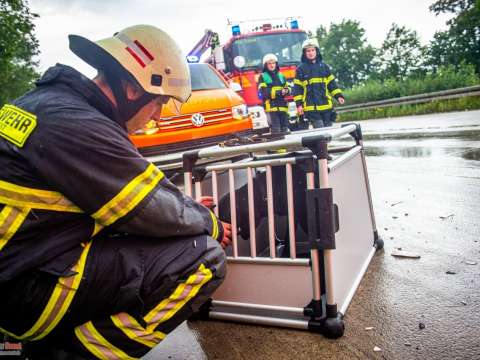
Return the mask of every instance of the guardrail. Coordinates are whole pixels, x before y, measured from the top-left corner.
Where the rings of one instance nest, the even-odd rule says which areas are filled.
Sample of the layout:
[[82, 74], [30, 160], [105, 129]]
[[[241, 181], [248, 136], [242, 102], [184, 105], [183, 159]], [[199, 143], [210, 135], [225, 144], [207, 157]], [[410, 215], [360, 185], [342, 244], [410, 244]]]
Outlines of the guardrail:
[[383, 100], [344, 106], [340, 106], [336, 108], [336, 113], [344, 113], [375, 108], [380, 108], [399, 105], [422, 103], [428, 102], [436, 100], [451, 99], [470, 96], [480, 96], [480, 85], [473, 86], [434, 92], [402, 97]]

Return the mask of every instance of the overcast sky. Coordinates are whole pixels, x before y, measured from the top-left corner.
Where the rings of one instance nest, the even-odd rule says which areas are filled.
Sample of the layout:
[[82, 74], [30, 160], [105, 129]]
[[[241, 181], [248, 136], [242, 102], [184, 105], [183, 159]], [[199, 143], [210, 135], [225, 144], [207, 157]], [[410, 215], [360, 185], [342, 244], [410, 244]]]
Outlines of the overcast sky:
[[218, 32], [222, 43], [228, 39], [230, 33], [227, 27], [227, 19], [239, 21], [251, 19], [296, 16], [301, 16], [304, 29], [314, 31], [320, 24], [328, 27], [331, 22], [339, 22], [343, 19], [351, 19], [359, 21], [366, 30], [367, 41], [376, 47], [380, 46], [388, 30], [393, 22], [417, 30], [423, 43], [427, 44], [436, 31], [445, 29], [446, 16], [436, 16], [427, 9], [434, 0], [339, 0], [335, 1], [281, 0], [239, 0], [235, 1], [219, 0], [145, 0], [141, 1], [123, 0], [29, 0], [32, 10], [41, 16], [36, 21], [36, 34], [40, 44], [40, 70], [44, 71], [50, 66], [58, 62], [73, 66], [88, 76], [92, 76], [94, 71], [72, 54], [68, 48], [67, 34], [77, 34], [95, 40], [110, 36], [116, 31], [134, 24], [150, 24], [161, 28], [171, 34], [178, 42], [184, 51], [188, 52], [208, 28]]

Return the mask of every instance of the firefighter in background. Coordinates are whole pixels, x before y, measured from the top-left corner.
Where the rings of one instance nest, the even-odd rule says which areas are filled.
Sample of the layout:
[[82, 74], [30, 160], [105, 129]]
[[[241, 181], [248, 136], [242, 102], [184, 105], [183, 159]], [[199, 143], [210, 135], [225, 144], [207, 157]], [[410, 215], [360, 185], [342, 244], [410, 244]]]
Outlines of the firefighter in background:
[[[189, 98], [191, 91], [188, 65], [178, 46], [168, 34], [152, 26], [138, 25], [120, 31], [112, 37], [93, 42], [79, 36], [69, 36], [71, 50], [99, 71], [96, 79], [90, 80], [71, 67], [59, 64], [47, 70], [33, 90], [0, 109], [0, 278], [0, 332], [27, 343], [30, 359], [129, 359], [143, 356], [205, 301], [220, 284], [225, 274], [225, 254], [222, 248], [230, 243], [230, 225], [221, 223], [208, 208], [181, 193], [157, 168], [140, 155], [127, 137], [153, 118], [157, 120], [163, 106], [179, 106]], [[210, 205], [211, 199], [205, 199], [205, 204]]]
[[274, 54], [266, 54], [263, 58], [263, 71], [259, 78], [259, 83], [258, 87], [260, 95], [263, 101], [263, 105], [271, 128], [271, 133], [282, 133], [288, 131], [288, 105], [284, 98], [290, 91], [285, 78], [279, 71], [278, 60]]
[[293, 93], [297, 108], [297, 114], [302, 115], [311, 122], [314, 128], [327, 127], [331, 126], [335, 119], [335, 113], [333, 109], [333, 105], [332, 96], [341, 104], [345, 104], [345, 100], [328, 65], [323, 62], [318, 43], [316, 39], [306, 39], [302, 45], [303, 51], [301, 60], [301, 64], [297, 67], [294, 82], [294, 89]]

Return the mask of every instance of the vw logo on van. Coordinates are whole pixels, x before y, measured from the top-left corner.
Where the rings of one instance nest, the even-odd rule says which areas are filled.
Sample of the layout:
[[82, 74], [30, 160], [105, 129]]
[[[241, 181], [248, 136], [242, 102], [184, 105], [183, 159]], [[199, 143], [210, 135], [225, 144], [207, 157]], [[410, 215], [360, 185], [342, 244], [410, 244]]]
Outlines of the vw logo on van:
[[194, 126], [199, 127], [203, 126], [204, 122], [204, 117], [199, 113], [195, 113], [197, 114], [193, 114], [191, 118], [191, 121]]

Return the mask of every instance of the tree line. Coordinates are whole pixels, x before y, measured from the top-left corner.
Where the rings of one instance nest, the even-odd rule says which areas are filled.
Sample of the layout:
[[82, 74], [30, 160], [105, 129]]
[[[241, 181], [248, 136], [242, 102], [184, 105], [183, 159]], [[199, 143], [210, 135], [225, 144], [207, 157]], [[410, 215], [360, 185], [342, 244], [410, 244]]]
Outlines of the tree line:
[[24, 0], [0, 0], [0, 106], [8, 101], [21, 95], [33, 86], [33, 82], [39, 75], [36, 69], [38, 64], [35, 60], [35, 56], [39, 54], [39, 43], [35, 36], [34, 31], [35, 27], [34, 20], [38, 15], [31, 12], [29, 8]]
[[[362, 85], [366, 91], [368, 83], [391, 83], [413, 78], [420, 78], [440, 72], [460, 71], [463, 77], [475, 81], [480, 73], [480, 0], [436, 0], [429, 8], [435, 14], [452, 14], [452, 18], [447, 22], [448, 30], [436, 32], [429, 44], [422, 45], [416, 31], [393, 23], [381, 47], [376, 49], [368, 43], [365, 34], [365, 30], [358, 21], [346, 20], [336, 24], [332, 23], [328, 29], [323, 26], [318, 27], [314, 35], [318, 38], [324, 60], [331, 65], [342, 87], [348, 89], [355, 89]], [[0, 0], [0, 105], [19, 96], [32, 87], [34, 82], [38, 77], [36, 57], [39, 53], [39, 44], [34, 32], [35, 28], [34, 21], [38, 15], [30, 11], [26, 0]]]
[[380, 48], [375, 48], [369, 44], [365, 36], [365, 30], [357, 20], [344, 20], [339, 23], [332, 23], [329, 27], [319, 26], [314, 34], [318, 39], [324, 61], [332, 66], [342, 87], [347, 88], [353, 88], [364, 84], [369, 81], [382, 82], [389, 80], [403, 81], [408, 78], [421, 77], [438, 72], [447, 67], [457, 70], [463, 67], [470, 67], [475, 73], [480, 74], [480, 0], [437, 0], [429, 8], [436, 16], [443, 13], [454, 15], [447, 23], [449, 29], [436, 32], [432, 40], [426, 45], [421, 44], [418, 34], [415, 30], [393, 23], [387, 34]]

